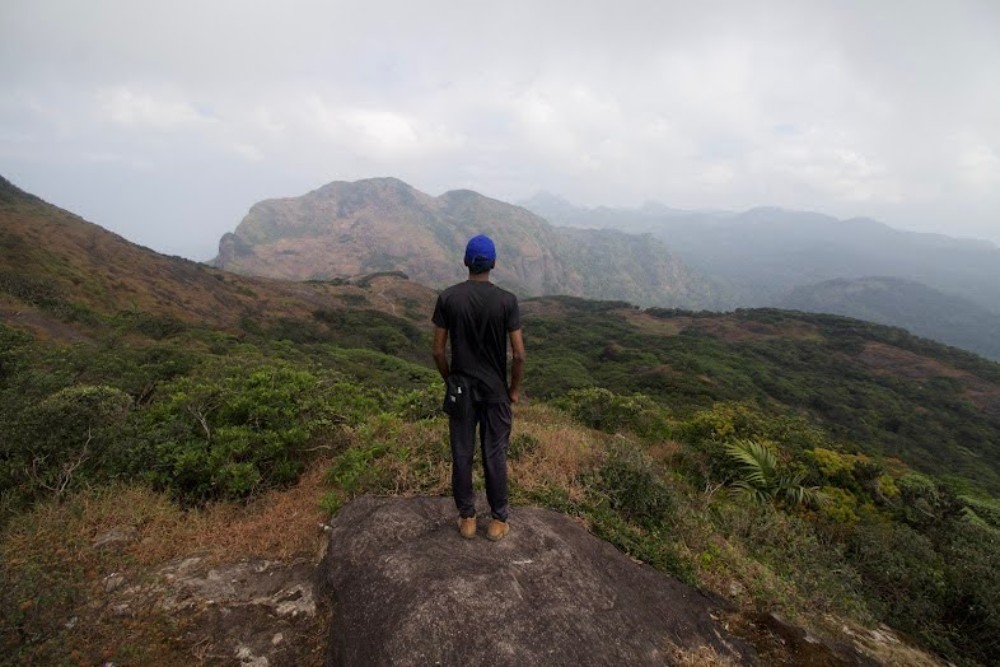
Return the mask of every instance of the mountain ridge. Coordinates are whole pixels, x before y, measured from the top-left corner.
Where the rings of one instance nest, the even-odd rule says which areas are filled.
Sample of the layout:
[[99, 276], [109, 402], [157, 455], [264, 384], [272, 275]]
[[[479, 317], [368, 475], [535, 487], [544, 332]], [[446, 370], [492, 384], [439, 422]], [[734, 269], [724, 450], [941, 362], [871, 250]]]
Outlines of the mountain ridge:
[[752, 307], [773, 305], [795, 287], [839, 278], [856, 279], [877, 274], [919, 282], [932, 288], [969, 299], [994, 312], [1000, 314], [1000, 247], [987, 240], [956, 238], [940, 234], [900, 230], [868, 217], [856, 217], [842, 220], [820, 213], [763, 206], [740, 212], [708, 211], [682, 211], [644, 206], [638, 209], [577, 207], [551, 194], [523, 201], [524, 206], [558, 225], [616, 229], [653, 235], [694, 268], [729, 285], [733, 291], [732, 307]]
[[343, 278], [369, 271], [402, 270], [419, 282], [440, 288], [464, 278], [461, 258], [466, 240], [477, 233], [488, 233], [498, 245], [499, 257], [493, 276], [499, 282], [525, 296], [557, 293], [598, 298], [620, 298], [644, 305], [708, 307], [721, 305], [720, 288], [682, 264], [661, 243], [649, 237], [635, 239], [619, 232], [602, 235], [618, 252], [648, 250], [641, 266], [602, 243], [590, 243], [576, 232], [559, 229], [525, 209], [467, 190], [452, 190], [434, 198], [394, 178], [330, 183], [301, 196], [256, 203], [234, 231], [221, 238], [219, 254], [211, 264], [234, 272], [297, 280]]

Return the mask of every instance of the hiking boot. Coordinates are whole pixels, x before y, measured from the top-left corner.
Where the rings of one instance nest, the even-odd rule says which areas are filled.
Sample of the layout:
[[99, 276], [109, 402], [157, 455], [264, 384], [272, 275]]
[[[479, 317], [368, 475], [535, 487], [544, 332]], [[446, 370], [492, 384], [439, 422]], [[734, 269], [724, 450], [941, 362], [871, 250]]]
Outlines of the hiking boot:
[[510, 528], [507, 522], [495, 519], [493, 519], [490, 524], [487, 533], [487, 537], [492, 541], [498, 541], [504, 538], [509, 532]]
[[477, 525], [476, 518], [474, 517], [459, 517], [458, 524], [459, 532], [463, 538], [470, 539], [475, 537]]

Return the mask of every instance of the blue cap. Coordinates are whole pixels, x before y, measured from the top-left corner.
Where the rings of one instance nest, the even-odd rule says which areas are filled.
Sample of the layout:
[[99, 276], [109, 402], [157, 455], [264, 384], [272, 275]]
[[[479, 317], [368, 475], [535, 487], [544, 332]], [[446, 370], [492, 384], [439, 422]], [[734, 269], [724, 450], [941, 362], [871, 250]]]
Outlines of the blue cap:
[[468, 242], [465, 253], [465, 262], [467, 266], [478, 268], [487, 268], [495, 262], [496, 256], [496, 250], [493, 241], [488, 237], [484, 235], [477, 235]]

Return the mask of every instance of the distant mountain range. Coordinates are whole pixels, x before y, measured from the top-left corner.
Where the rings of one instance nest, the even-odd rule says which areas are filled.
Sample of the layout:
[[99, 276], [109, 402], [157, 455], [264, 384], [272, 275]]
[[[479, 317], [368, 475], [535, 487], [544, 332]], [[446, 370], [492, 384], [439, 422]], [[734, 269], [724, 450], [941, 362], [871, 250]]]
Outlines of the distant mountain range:
[[663, 242], [676, 256], [720, 285], [717, 292], [728, 308], [769, 306], [846, 315], [902, 328], [1000, 361], [1000, 248], [986, 241], [956, 239], [941, 235], [901, 231], [867, 218], [841, 220], [817, 213], [791, 211], [774, 208], [757, 208], [741, 213], [718, 211], [682, 211], [651, 202], [637, 208], [581, 208], [549, 193], [541, 193], [520, 204], [557, 225], [589, 229], [608, 229], [647, 234]]
[[499, 246], [495, 281], [525, 296], [556, 294], [626, 300], [637, 304], [694, 308], [723, 308], [730, 299], [715, 282], [679, 261], [662, 242], [650, 236], [628, 234], [614, 230], [581, 230], [558, 228], [525, 209], [466, 190], [451, 191], [434, 198], [394, 178], [374, 178], [353, 183], [335, 182], [299, 197], [263, 201], [253, 206], [234, 232], [223, 236], [213, 266], [238, 273], [296, 280], [328, 280], [387, 270], [403, 271], [415, 281], [439, 288], [463, 278], [462, 256], [467, 239], [480, 232], [490, 235]]
[[826, 215], [773, 208], [756, 208], [740, 213], [713, 211], [681, 211], [651, 202], [639, 208], [579, 208], [551, 194], [542, 193], [520, 204], [556, 225], [652, 234], [687, 264], [719, 280], [727, 281], [735, 307], [771, 306], [779, 302], [794, 288], [829, 280], [888, 276], [918, 282], [948, 294], [959, 295], [1000, 315], [1000, 248], [990, 242], [950, 238], [942, 235], [901, 231], [867, 218], [840, 220]]

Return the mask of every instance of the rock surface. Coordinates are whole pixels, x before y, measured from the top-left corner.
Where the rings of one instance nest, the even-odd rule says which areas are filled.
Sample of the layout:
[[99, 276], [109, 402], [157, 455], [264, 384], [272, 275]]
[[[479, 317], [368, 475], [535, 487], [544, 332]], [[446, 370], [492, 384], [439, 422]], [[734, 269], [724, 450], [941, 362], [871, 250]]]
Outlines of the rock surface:
[[[314, 595], [315, 565], [307, 562], [287, 563], [265, 560], [252, 560], [212, 566], [203, 557], [195, 555], [161, 567], [148, 581], [125, 587], [125, 580], [115, 580], [113, 609], [123, 619], [148, 606], [154, 606], [178, 617], [194, 620], [185, 642], [197, 648], [197, 655], [211, 657], [216, 663], [258, 667], [318, 664], [322, 647], [314, 639], [326, 622], [326, 616], [318, 606]], [[108, 586], [118, 575], [112, 575], [106, 579]]]
[[519, 508], [512, 513], [510, 536], [495, 544], [484, 538], [488, 517], [481, 517], [476, 539], [465, 540], [457, 533], [454, 506], [449, 498], [359, 498], [344, 508], [332, 524], [329, 548], [321, 570], [322, 582], [333, 602], [329, 665], [533, 665], [619, 664], [660, 665], [690, 661], [685, 656], [710, 656], [712, 661], [743, 663], [754, 659], [751, 647], [726, 632], [712, 615], [724, 611], [726, 603], [632, 560], [563, 515], [543, 509]]

